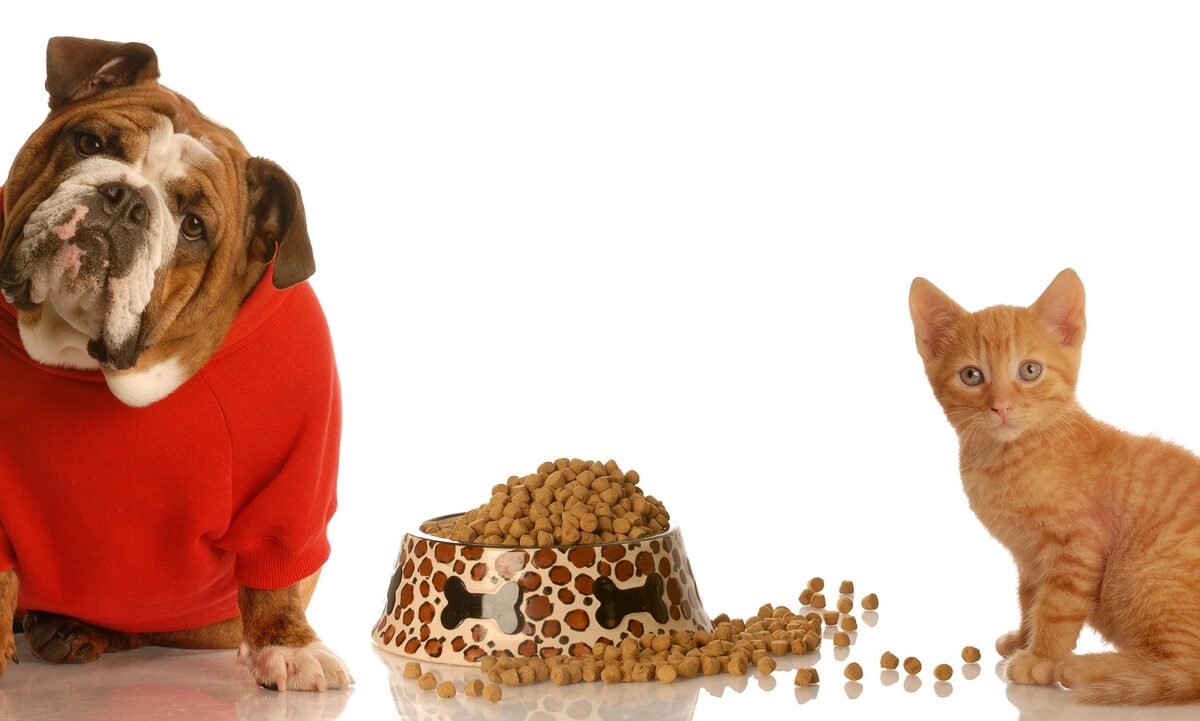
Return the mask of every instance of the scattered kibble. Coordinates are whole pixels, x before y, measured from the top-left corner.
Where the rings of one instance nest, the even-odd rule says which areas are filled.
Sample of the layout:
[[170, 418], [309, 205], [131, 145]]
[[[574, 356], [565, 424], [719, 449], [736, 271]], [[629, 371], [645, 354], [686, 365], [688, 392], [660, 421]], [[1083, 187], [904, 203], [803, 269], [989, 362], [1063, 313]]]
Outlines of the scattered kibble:
[[852, 681], [859, 681], [863, 676], [863, 671], [859, 663], [853, 662], [846, 666], [844, 673], [846, 678]]
[[939, 664], [933, 669], [933, 674], [936, 679], [940, 681], [947, 681], [953, 676], [953, 669], [947, 664]]
[[981, 658], [981, 654], [978, 648], [971, 646], [965, 646], [962, 651], [962, 658], [965, 662], [972, 663], [978, 662]]
[[467, 682], [464, 686], [464, 694], [469, 697], [481, 697], [484, 689], [484, 684], [482, 680], [478, 679]]
[[842, 631], [837, 631], [833, 637], [833, 645], [836, 647], [846, 647], [850, 645], [850, 639], [848, 634]]
[[820, 593], [814, 593], [809, 602], [809, 606], [816, 609], [824, 609], [826, 605], [826, 600], [824, 595]]
[[445, 681], [437, 685], [436, 692], [439, 697], [445, 699], [453, 698], [456, 694], [456, 687], [452, 681]]
[[810, 580], [808, 584], [808, 588], [814, 592], [819, 592], [823, 590], [824, 586], [824, 580], [820, 577], [815, 577]]
[[795, 686], [808, 686], [814, 684], [819, 683], [819, 676], [815, 668], [798, 668], [795, 677]]
[[906, 672], [911, 675], [919, 674], [922, 668], [921, 662], [915, 657], [907, 657], [903, 663], [903, 667]]
[[854, 585], [852, 581], [848, 580], [843, 580], [840, 585], [839, 589], [839, 593], [844, 594], [854, 594]]
[[836, 607], [841, 614], [849, 613], [853, 608], [853, 600], [846, 597], [840, 597], [836, 603]]
[[861, 607], [865, 610], [871, 610], [869, 611], [877, 610], [879, 603], [877, 594], [872, 593], [865, 596], [861, 599]]
[[419, 679], [422, 674], [422, 669], [419, 663], [415, 662], [408, 662], [405, 666], [403, 674], [406, 679]]
[[418, 681], [418, 687], [422, 690], [428, 691], [434, 689], [438, 684], [437, 680], [432, 672], [427, 672], [421, 676]]
[[625, 541], [662, 533], [669, 529], [669, 512], [652, 496], [645, 496], [638, 484], [640, 479], [636, 471], [623, 472], [614, 461], [601, 462], [562, 458], [541, 464], [535, 473], [520, 477], [512, 476], [506, 482], [493, 487], [490, 501], [459, 516], [422, 525], [422, 532], [462, 543], [482, 543], [494, 545], [540, 547]]
[[502, 690], [496, 683], [490, 683], [485, 686], [483, 690], [483, 698], [492, 703], [497, 703], [501, 700], [503, 695]]
[[883, 669], [894, 670], [898, 668], [899, 662], [898, 657], [889, 651], [885, 651], [881, 657], [880, 664]]
[[857, 630], [857, 621], [855, 617], [851, 615], [846, 615], [841, 618], [839, 625], [840, 628], [845, 631], [852, 631]]

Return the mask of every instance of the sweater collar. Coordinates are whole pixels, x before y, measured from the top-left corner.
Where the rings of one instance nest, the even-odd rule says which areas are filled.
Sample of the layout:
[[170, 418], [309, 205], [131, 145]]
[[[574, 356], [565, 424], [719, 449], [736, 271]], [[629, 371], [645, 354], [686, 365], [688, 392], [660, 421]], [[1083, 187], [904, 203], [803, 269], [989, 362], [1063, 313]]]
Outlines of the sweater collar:
[[[212, 359], [225, 354], [259, 327], [281, 306], [288, 296], [287, 290], [277, 290], [271, 280], [274, 268], [274, 260], [267, 267], [261, 279], [246, 298], [238, 312], [224, 340], [214, 353]], [[17, 325], [18, 311], [0, 293], [0, 336], [8, 336], [23, 350]], [[82, 376], [101, 381], [103, 377], [99, 371], [79, 371], [42, 365], [29, 359], [44, 370], [74, 377]], [[3, 186], [0, 186], [0, 234], [4, 227], [4, 199]]]

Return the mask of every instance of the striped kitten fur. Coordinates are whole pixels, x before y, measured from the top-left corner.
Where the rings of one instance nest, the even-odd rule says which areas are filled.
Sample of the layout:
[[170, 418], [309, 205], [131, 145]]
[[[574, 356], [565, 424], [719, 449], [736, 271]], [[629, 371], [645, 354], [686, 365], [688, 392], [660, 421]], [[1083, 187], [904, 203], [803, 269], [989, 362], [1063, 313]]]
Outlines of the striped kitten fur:
[[[1017, 566], [1021, 627], [996, 641], [1010, 680], [1028, 684], [1062, 683], [1083, 702], [1114, 704], [1186, 703], [1200, 699], [1200, 458], [1178, 446], [1153, 437], [1131, 435], [1091, 417], [1074, 398], [1085, 326], [1083, 285], [1075, 272], [1067, 268], [1030, 307], [995, 306], [970, 314], [923, 277], [913, 280], [909, 300], [917, 346], [933, 391], [959, 438], [961, 476], [969, 504], [989, 532], [1010, 550]], [[1115, 652], [1079, 655], [1072, 653], [1085, 621], [1116, 648]]]

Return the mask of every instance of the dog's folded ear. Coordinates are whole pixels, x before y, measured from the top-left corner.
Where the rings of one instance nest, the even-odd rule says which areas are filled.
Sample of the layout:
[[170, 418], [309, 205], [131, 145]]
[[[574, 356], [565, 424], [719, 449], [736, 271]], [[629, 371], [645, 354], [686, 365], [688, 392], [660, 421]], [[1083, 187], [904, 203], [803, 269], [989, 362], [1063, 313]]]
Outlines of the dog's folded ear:
[[274, 258], [273, 283], [276, 288], [283, 289], [304, 281], [316, 271], [300, 190], [294, 180], [277, 164], [264, 158], [249, 158], [246, 168], [246, 180], [248, 188], [248, 212], [246, 222], [247, 247], [251, 258], [268, 264]]
[[125, 43], [70, 37], [52, 37], [47, 44], [47, 73], [46, 86], [51, 110], [113, 88], [132, 86], [139, 83], [156, 81], [159, 76], [157, 57], [153, 49], [141, 43]]

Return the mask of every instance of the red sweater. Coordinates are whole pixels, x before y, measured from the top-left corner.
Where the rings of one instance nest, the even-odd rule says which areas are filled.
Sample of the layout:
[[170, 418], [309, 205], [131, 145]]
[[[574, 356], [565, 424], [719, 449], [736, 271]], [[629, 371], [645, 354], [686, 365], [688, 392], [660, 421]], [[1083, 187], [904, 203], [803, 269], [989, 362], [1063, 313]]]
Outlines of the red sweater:
[[19, 607], [66, 614], [97, 625], [131, 632], [180, 630], [237, 617], [237, 585], [268, 589], [287, 587], [317, 571], [328, 557], [327, 524], [334, 511], [340, 431], [340, 391], [327, 324], [316, 297], [307, 282], [280, 292], [273, 287], [268, 272], [243, 305], [221, 347], [198, 373], [165, 398], [145, 408], [128, 407], [111, 395], [101, 373], [49, 367], [31, 360], [19, 339], [15, 309], [0, 297], [0, 535], [0, 570], [17, 569], [20, 585]]

